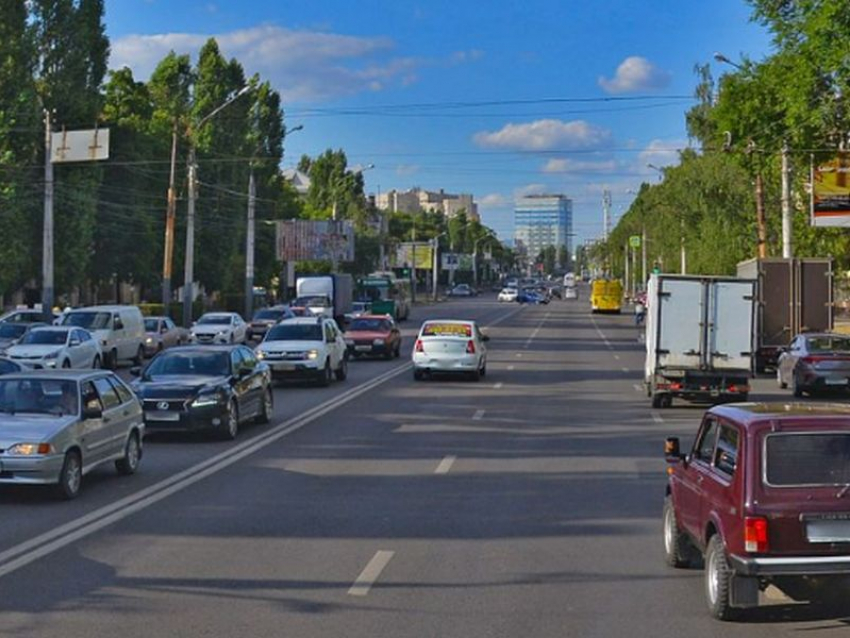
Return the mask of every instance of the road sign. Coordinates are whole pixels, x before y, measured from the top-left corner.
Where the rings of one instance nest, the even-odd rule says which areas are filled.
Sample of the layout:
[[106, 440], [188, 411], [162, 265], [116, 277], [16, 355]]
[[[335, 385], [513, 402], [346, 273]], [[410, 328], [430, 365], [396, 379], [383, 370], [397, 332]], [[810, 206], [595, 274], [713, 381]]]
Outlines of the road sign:
[[631, 248], [640, 248], [641, 244], [641, 237], [638, 235], [634, 235], [629, 237], [629, 244]]
[[51, 134], [51, 163], [63, 163], [105, 160], [109, 158], [109, 149], [110, 133], [109, 129], [93, 129], [89, 130], [64, 131]]

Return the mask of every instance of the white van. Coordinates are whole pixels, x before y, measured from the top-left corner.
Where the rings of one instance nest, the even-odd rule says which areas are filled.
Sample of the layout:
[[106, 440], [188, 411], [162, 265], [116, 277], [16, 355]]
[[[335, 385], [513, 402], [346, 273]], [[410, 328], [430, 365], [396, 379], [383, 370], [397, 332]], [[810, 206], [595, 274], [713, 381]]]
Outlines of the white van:
[[144, 357], [145, 330], [143, 317], [139, 307], [126, 305], [106, 305], [74, 309], [63, 314], [59, 325], [80, 327], [88, 330], [98, 341], [102, 347], [104, 367], [117, 368], [118, 360], [132, 360], [135, 365], [141, 365]]

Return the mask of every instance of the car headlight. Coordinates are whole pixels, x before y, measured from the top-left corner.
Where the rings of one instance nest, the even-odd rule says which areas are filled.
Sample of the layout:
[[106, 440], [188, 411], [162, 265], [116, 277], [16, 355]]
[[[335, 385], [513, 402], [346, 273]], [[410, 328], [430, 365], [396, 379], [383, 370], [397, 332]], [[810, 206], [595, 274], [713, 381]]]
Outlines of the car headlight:
[[59, 351], [55, 351], [50, 353], [49, 353], [44, 356], [45, 359], [56, 359], [59, 355]]
[[31, 456], [52, 454], [54, 450], [53, 446], [48, 443], [19, 443], [9, 447], [6, 451], [6, 455], [19, 456]]
[[152, 344], [153, 342], [153, 338], [151, 337], [147, 337], [146, 339], [146, 343], [148, 344]]
[[306, 359], [313, 360], [317, 359], [319, 355], [319, 354], [318, 350], [310, 350], [305, 353], [306, 357]]
[[215, 392], [217, 393], [208, 393], [199, 395], [192, 403], [191, 407], [197, 408], [214, 406], [222, 403], [222, 394]]
[[264, 359], [266, 357], [266, 353], [265, 352], [261, 350], [257, 350], [256, 352], [255, 350], [255, 356], [260, 360]]
[[384, 345], [385, 344], [385, 340], [381, 338], [377, 338], [373, 340], [373, 345], [380, 346]]

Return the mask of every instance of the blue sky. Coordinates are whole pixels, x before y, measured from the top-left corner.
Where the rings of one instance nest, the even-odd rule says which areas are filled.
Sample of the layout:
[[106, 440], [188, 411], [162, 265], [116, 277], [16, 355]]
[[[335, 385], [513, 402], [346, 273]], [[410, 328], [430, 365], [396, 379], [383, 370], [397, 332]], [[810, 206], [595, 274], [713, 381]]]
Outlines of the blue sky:
[[484, 221], [506, 238], [512, 234], [512, 201], [522, 193], [561, 192], [574, 199], [574, 231], [578, 241], [601, 234], [601, 191], [612, 190], [615, 217], [625, 211], [639, 183], [657, 178], [649, 163], [660, 166], [676, 162], [676, 150], [688, 145], [683, 118], [695, 86], [694, 64], [711, 62], [716, 76], [725, 69], [711, 59], [716, 50], [734, 60], [743, 55], [758, 59], [769, 53], [769, 35], [750, 19], [750, 7], [742, 0], [609, 0], [605, 2], [536, 0], [521, 2], [452, 0], [420, 2], [364, 0], [292, 3], [279, 0], [107, 0], [106, 24], [112, 43], [111, 67], [130, 66], [141, 80], [170, 49], [194, 55], [207, 37], [216, 36], [225, 55], [239, 59], [249, 74], [258, 72], [282, 93], [288, 127], [305, 126], [286, 141], [285, 167], [294, 164], [303, 153], [315, 156], [328, 148], [344, 148], [352, 165], [376, 165], [364, 174], [369, 192], [412, 187], [474, 193]]

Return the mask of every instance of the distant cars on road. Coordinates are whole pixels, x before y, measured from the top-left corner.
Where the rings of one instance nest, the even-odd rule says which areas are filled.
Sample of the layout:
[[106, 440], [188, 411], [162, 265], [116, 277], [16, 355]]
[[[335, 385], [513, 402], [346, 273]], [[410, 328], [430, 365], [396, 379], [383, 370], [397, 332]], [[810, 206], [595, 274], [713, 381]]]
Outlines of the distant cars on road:
[[323, 316], [297, 317], [283, 321], [271, 329], [256, 350], [257, 356], [268, 364], [274, 379], [285, 380], [303, 380], [312, 381], [321, 386], [328, 386], [334, 378], [344, 382], [348, 373], [348, 362], [347, 345], [339, 328], [334, 320]]
[[145, 329], [143, 317], [138, 307], [126, 305], [103, 305], [74, 309], [63, 313], [58, 321], [61, 326], [82, 328], [88, 331], [101, 347], [103, 366], [112, 369], [117, 368], [119, 360], [132, 360], [135, 365], [141, 365], [144, 358]]
[[23, 372], [0, 377], [0, 484], [35, 485], [52, 485], [60, 497], [69, 499], [78, 495], [83, 477], [96, 467], [113, 461], [119, 473], [127, 475], [136, 472], [141, 457], [144, 428], [141, 405], [129, 388], [115, 374], [104, 371], [52, 372], [48, 373]]
[[158, 316], [151, 316], [144, 319], [145, 332], [146, 334], [144, 347], [146, 356], [151, 356], [167, 348], [183, 345], [189, 342], [189, 331], [184, 328], [178, 326], [172, 321], [170, 317]]
[[667, 563], [676, 568], [704, 562], [705, 591], [709, 611], [716, 619], [729, 620], [742, 615], [744, 609], [758, 605], [760, 591], [772, 584], [796, 600], [846, 604], [847, 584], [850, 573], [850, 515], [845, 497], [850, 489], [850, 410], [847, 406], [776, 403], [715, 406], [704, 415], [692, 448], [682, 454], [678, 437], [667, 438], [664, 451], [670, 465], [663, 512], [663, 544]]
[[467, 284], [458, 284], [449, 291], [448, 296], [453, 297], [470, 297], [477, 296], [477, 291], [473, 288]]
[[247, 332], [247, 325], [239, 314], [231, 312], [211, 312], [203, 315], [193, 325], [190, 330], [190, 342], [194, 344], [216, 344], [220, 345], [242, 343], [246, 342]]
[[516, 288], [507, 287], [502, 289], [497, 296], [497, 300], [500, 302], [515, 302], [519, 293]]
[[270, 372], [267, 366], [259, 361], [251, 349], [242, 345], [186, 346], [169, 349], [157, 355], [144, 369], [134, 368], [130, 371], [139, 378], [132, 383], [133, 389], [143, 402], [145, 425], [150, 432], [201, 431], [212, 432], [221, 438], [231, 440], [236, 438], [241, 424], [254, 420], [264, 424], [270, 420], [273, 409]]
[[485, 344], [490, 338], [482, 333], [476, 323], [471, 321], [451, 320], [429, 320], [422, 325], [415, 343], [412, 358], [414, 379], [419, 380], [435, 374], [459, 374], [467, 376], [478, 382], [486, 374], [487, 351]]
[[56, 326], [35, 327], [26, 333], [18, 343], [7, 350], [7, 357], [29, 370], [49, 370], [65, 368], [100, 368], [102, 363], [102, 353], [100, 345], [88, 331], [80, 328]]
[[259, 309], [254, 315], [246, 330], [246, 337], [247, 341], [262, 340], [269, 329], [281, 321], [296, 316], [288, 306], [282, 305]]
[[781, 350], [776, 366], [777, 382], [780, 388], [791, 387], [794, 397], [801, 397], [804, 393], [812, 395], [832, 391], [847, 392], [850, 382], [850, 337], [844, 335], [828, 333], [809, 333], [798, 335], [787, 348]]
[[364, 315], [352, 320], [344, 336], [348, 349], [349, 355], [353, 357], [368, 356], [380, 356], [388, 359], [400, 357], [401, 333], [395, 321], [388, 315]]

